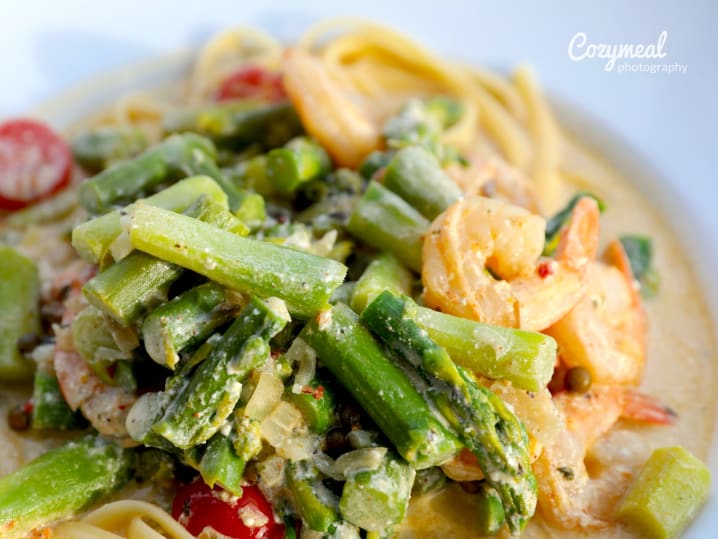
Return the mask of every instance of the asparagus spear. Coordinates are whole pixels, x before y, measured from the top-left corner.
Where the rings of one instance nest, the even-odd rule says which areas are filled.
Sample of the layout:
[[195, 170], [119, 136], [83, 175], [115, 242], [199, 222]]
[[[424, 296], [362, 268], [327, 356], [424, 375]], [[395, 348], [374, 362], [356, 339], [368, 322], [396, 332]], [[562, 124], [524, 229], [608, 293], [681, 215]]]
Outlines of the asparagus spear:
[[383, 151], [375, 150], [367, 156], [358, 169], [359, 172], [364, 179], [371, 180], [376, 173], [388, 166], [392, 159], [395, 153], [394, 151]]
[[177, 112], [167, 116], [164, 121], [164, 129], [169, 132], [179, 132], [190, 131], [199, 133], [208, 137], [220, 145], [239, 148], [255, 143], [259, 143], [266, 148], [272, 148], [280, 146], [304, 131], [291, 103], [287, 102], [272, 104], [265, 104], [255, 101], [245, 100], [219, 104], [215, 103]]
[[401, 369], [390, 360], [365, 327], [360, 324], [357, 315], [346, 305], [340, 303], [321, 312], [309, 322], [299, 336], [315, 349], [322, 362], [351, 394], [394, 445], [399, 453], [417, 469], [434, 466], [451, 458], [461, 446], [455, 436], [435, 417], [429, 406]]
[[70, 442], [63, 446], [49, 451], [13, 473], [0, 479], [0, 535], [11, 538], [22, 536], [36, 526], [57, 519], [71, 516], [91, 503], [103, 498], [124, 485], [129, 479], [133, 460], [131, 452], [94, 436], [89, 436], [80, 440]]
[[338, 501], [335, 495], [323, 485], [318, 471], [311, 461], [306, 460], [293, 462], [287, 462], [286, 475], [287, 485], [297, 512], [307, 527], [312, 530], [327, 534], [334, 532], [337, 524], [340, 520], [338, 513]]
[[384, 290], [389, 290], [396, 294], [410, 294], [412, 277], [410, 272], [392, 255], [388, 253], [382, 253], [371, 262], [355, 285], [351, 300], [351, 307], [356, 313], [361, 313], [372, 300]]
[[387, 453], [377, 468], [355, 470], [350, 472], [342, 490], [339, 506], [342, 517], [347, 521], [368, 531], [380, 531], [398, 524], [403, 520], [408, 504], [416, 471], [411, 466], [391, 452]]
[[145, 348], [152, 359], [161, 365], [174, 369], [179, 359], [179, 353], [184, 349], [203, 342], [218, 328], [229, 320], [238, 308], [235, 298], [223, 287], [215, 283], [209, 282], [191, 289], [151, 312], [144, 320], [142, 330]]
[[18, 341], [22, 336], [32, 333], [36, 334], [40, 331], [38, 310], [39, 286], [37, 269], [34, 263], [9, 246], [0, 245], [0, 383], [22, 382], [32, 379], [34, 363], [22, 355], [18, 349]]
[[331, 387], [325, 382], [315, 377], [300, 393], [294, 393], [288, 390], [285, 394], [285, 400], [295, 405], [303, 414], [307, 422], [308, 427], [315, 433], [322, 434], [326, 432], [336, 421], [336, 401]]
[[446, 209], [462, 195], [462, 191], [458, 186], [442, 169], [436, 158], [425, 149], [419, 146], [408, 146], [398, 151], [386, 168], [383, 178], [384, 186], [399, 195], [421, 213], [426, 219], [432, 220]]
[[698, 513], [709, 496], [710, 488], [710, 472], [704, 463], [681, 446], [656, 448], [645, 463], [618, 507], [617, 518], [648, 538], [673, 539], [678, 537]]
[[82, 183], [78, 192], [80, 203], [91, 213], [105, 213], [117, 202], [130, 200], [142, 195], [174, 176], [186, 171], [184, 167], [190, 167], [216, 158], [216, 150], [210, 141], [194, 134], [186, 134], [171, 137], [152, 147], [136, 158], [116, 164]]
[[204, 442], [214, 435], [232, 411], [239, 400], [242, 384], [253, 370], [264, 364], [269, 356], [269, 339], [280, 331], [289, 320], [289, 316], [283, 303], [275, 298], [264, 302], [252, 298], [248, 304], [203, 361], [197, 366], [188, 383], [182, 383], [167, 406], [163, 417], [152, 428], [153, 432], [162, 436], [178, 448], [187, 449]]
[[217, 483], [233, 495], [241, 497], [242, 491], [241, 483], [247, 461], [240, 457], [235, 450], [233, 437], [217, 432], [207, 443], [196, 466], [206, 484], [212, 487]]
[[537, 391], [546, 387], [552, 376], [556, 354], [556, 342], [550, 337], [537, 333], [489, 325], [442, 313], [427, 308], [419, 307], [413, 315], [418, 323], [436, 343], [445, 348], [456, 363], [470, 370], [492, 379], [505, 379], [511, 381], [515, 386], [531, 391]]
[[361, 320], [392, 350], [413, 365], [429, 385], [428, 394], [471, 452], [475, 454], [489, 485], [495, 488], [501, 498], [510, 530], [516, 532], [521, 530], [534, 513], [537, 499], [535, 478], [531, 472], [528, 447], [528, 437], [521, 422], [506, 406], [500, 398], [479, 384], [464, 370], [456, 367], [446, 350], [438, 345], [415, 321], [416, 304], [408, 297], [398, 297], [385, 290], [362, 313]]
[[142, 130], [133, 126], [119, 127], [113, 126], [111, 127], [102, 127], [87, 131], [75, 137], [71, 144], [75, 160], [84, 168], [92, 172], [98, 172], [113, 162], [133, 157], [142, 152], [147, 147], [148, 142]]
[[429, 221], [399, 196], [375, 182], [370, 182], [365, 193], [358, 202], [350, 217], [346, 228], [355, 236], [371, 246], [393, 253], [400, 261], [415, 271], [421, 271], [421, 263], [423, 236], [429, 228]]
[[83, 287], [82, 292], [90, 303], [122, 324], [129, 326], [143, 314], [166, 300], [169, 287], [182, 273], [182, 268], [168, 262], [160, 260], [142, 252], [133, 252], [121, 261], [111, 266], [88, 281]]
[[318, 143], [305, 137], [299, 137], [290, 141], [285, 147], [272, 150], [268, 153], [266, 163], [268, 180], [279, 193], [288, 194], [292, 193], [302, 184], [321, 177], [327, 174], [332, 166], [328, 153]]
[[[90, 303], [122, 324], [127, 326], [132, 324], [143, 314], [166, 300], [168, 288], [182, 273], [182, 267], [136, 250], [120, 261], [94, 277], [83, 286], [83, 293]], [[231, 235], [246, 235], [250, 230], [221, 205], [208, 198], [201, 197], [185, 211], [196, 223], [203, 221], [216, 232], [222, 231]]]
[[286, 302], [291, 313], [302, 319], [314, 314], [326, 304], [332, 292], [343, 280], [347, 268], [338, 262], [266, 242], [238, 237], [191, 218], [142, 204], [136, 204], [131, 211], [130, 239], [135, 247], [159, 258], [197, 272], [227, 287], [262, 297], [276, 296]]
[[439, 139], [444, 130], [458, 121], [463, 113], [463, 108], [460, 102], [446, 96], [437, 96], [426, 100], [411, 99], [395, 117], [391, 118], [384, 126], [384, 133], [389, 147], [393, 149], [402, 148], [411, 145], [418, 145], [423, 147], [437, 158], [442, 165], [456, 162], [464, 164], [465, 162], [453, 147], [443, 144]]
[[506, 522], [505, 513], [501, 498], [495, 488], [489, 486], [485, 480], [480, 486], [479, 491], [476, 495], [477, 507], [476, 514], [478, 518], [477, 532], [482, 536], [492, 536], [497, 534]]
[[72, 411], [61, 393], [57, 378], [53, 373], [38, 370], [35, 374], [33, 386], [31, 422], [31, 428], [39, 430], [43, 429], [66, 430], [81, 427], [86, 424], [80, 414]]
[[[121, 211], [116, 210], [94, 218], [75, 227], [72, 232], [72, 244], [79, 255], [89, 263], [106, 265], [112, 242], [122, 233], [122, 226], [120, 221]], [[213, 179], [207, 176], [194, 176], [180, 181], [165, 189], [143, 200], [147, 204], [178, 212], [183, 212], [199, 198], [203, 196], [227, 207], [227, 196]]]

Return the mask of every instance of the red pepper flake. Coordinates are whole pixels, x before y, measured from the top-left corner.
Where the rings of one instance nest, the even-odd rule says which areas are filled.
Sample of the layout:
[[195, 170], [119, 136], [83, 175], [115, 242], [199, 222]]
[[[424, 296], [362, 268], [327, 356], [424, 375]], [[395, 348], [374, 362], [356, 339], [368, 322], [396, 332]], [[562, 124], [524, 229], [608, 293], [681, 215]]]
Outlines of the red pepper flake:
[[124, 411], [128, 406], [125, 404], [120, 404], [119, 406], [118, 404], [118, 408], [120, 411]]
[[539, 277], [543, 279], [549, 276], [554, 274], [556, 270], [556, 262], [552, 260], [550, 261], [545, 261], [538, 265], [537, 270]]
[[324, 395], [325, 390], [323, 386], [319, 385], [316, 389], [309, 386], [305, 386], [300, 390], [304, 394], [309, 394], [313, 396], [317, 400], [321, 399]]
[[34, 407], [33, 403], [30, 399], [23, 404], [22, 408], [25, 413], [29, 415], [32, 414]]

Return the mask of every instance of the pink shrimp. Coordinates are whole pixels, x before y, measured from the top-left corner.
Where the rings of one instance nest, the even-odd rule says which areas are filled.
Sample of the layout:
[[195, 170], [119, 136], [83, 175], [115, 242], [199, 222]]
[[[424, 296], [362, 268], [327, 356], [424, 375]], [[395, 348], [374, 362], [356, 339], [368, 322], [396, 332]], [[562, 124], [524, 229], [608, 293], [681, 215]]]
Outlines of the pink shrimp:
[[530, 330], [541, 330], [555, 323], [571, 310], [583, 294], [586, 269], [596, 253], [599, 229], [599, 211], [594, 200], [585, 196], [574, 207], [569, 224], [563, 229], [555, 259], [540, 258], [544, 245], [545, 222], [543, 218], [524, 209], [498, 200], [477, 196], [469, 196], [459, 200], [435, 219], [424, 240], [422, 276], [425, 304], [451, 314], [493, 324]]

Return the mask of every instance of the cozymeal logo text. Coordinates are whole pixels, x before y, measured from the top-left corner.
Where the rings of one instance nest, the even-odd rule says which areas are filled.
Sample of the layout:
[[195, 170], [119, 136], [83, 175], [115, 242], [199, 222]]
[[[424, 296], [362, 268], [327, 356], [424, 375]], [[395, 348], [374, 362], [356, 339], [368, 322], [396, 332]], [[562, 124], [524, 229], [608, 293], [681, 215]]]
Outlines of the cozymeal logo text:
[[[659, 35], [655, 43], [592, 43], [585, 32], [578, 32], [571, 37], [568, 46], [568, 55], [571, 60], [577, 62], [589, 59], [600, 59], [605, 60], [604, 70], [610, 72], [615, 70], [620, 73], [625, 72], [672, 73], [676, 72], [685, 73], [688, 68], [687, 64], [671, 63], [663, 61], [668, 55], [666, 51], [666, 44], [668, 37], [668, 33], [665, 29]], [[638, 62], [634, 60], [658, 60], [658, 62]]]

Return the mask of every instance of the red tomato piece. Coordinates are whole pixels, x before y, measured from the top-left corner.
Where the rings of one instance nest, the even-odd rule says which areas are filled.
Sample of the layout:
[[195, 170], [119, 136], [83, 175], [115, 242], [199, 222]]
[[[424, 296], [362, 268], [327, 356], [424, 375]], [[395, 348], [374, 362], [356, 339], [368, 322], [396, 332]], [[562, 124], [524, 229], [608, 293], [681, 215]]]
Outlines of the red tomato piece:
[[72, 169], [72, 157], [70, 148], [56, 133], [43, 123], [29, 119], [13, 119], [0, 125], [0, 209], [16, 210], [45, 198], [61, 189], [69, 183]]
[[285, 535], [285, 526], [275, 522], [272, 507], [257, 486], [244, 486], [241, 498], [233, 498], [219, 487], [210, 488], [199, 478], [179, 488], [173, 501], [172, 516], [191, 533], [196, 536], [207, 526], [224, 535], [236, 539], [283, 539]]
[[217, 100], [220, 101], [233, 99], [254, 98], [265, 99], [270, 102], [275, 102], [285, 100], [286, 96], [280, 74], [271, 72], [262, 67], [249, 65], [228, 76], [222, 83], [217, 93]]

